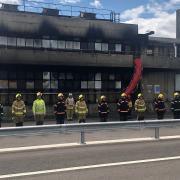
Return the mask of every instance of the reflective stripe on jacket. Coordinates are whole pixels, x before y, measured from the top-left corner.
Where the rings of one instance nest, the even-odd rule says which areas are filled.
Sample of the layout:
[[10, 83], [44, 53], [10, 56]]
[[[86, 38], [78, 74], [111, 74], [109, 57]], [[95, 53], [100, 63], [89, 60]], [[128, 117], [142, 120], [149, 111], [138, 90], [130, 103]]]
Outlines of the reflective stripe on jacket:
[[135, 102], [135, 110], [138, 112], [145, 112], [146, 111], [146, 107], [145, 102], [143, 99], [137, 99]]
[[26, 112], [26, 105], [25, 107], [24, 101], [20, 100], [20, 101], [15, 100], [12, 105], [12, 114], [19, 115], [24, 115]]
[[43, 99], [36, 99], [33, 103], [33, 108], [32, 106], [33, 113], [34, 115], [38, 114], [36, 115], [40, 115], [44, 114], [45, 116], [46, 112], [46, 108], [45, 103]]
[[88, 113], [88, 109], [85, 101], [77, 101], [76, 105], [75, 106], [75, 112], [79, 114], [87, 114]]

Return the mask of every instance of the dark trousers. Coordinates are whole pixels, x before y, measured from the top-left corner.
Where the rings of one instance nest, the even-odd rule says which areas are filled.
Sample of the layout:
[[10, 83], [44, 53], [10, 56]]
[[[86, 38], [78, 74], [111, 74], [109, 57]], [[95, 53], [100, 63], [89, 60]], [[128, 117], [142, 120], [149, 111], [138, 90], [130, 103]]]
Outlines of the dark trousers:
[[2, 117], [0, 117], [0, 126], [1, 128], [2, 118]]
[[144, 120], [144, 112], [138, 112], [137, 116], [137, 120]]
[[128, 112], [121, 112], [119, 113], [120, 117], [120, 121], [127, 121], [128, 117]]
[[64, 124], [65, 116], [65, 114], [61, 114], [63, 115], [60, 114], [58, 115], [56, 115], [56, 124]]
[[17, 122], [16, 124], [16, 128], [17, 127], [23, 126], [23, 122]]
[[45, 123], [42, 121], [36, 121], [36, 125], [43, 125]]
[[108, 114], [106, 113], [99, 113], [100, 121], [101, 122], [107, 122], [108, 116]]
[[174, 111], [173, 114], [174, 119], [180, 119], [180, 111]]
[[164, 114], [166, 114], [162, 111], [163, 112], [159, 111], [161, 112], [157, 112], [157, 119], [160, 119], [158, 120], [163, 119], [164, 119]]
[[86, 123], [85, 119], [81, 119], [80, 118], [79, 123]]

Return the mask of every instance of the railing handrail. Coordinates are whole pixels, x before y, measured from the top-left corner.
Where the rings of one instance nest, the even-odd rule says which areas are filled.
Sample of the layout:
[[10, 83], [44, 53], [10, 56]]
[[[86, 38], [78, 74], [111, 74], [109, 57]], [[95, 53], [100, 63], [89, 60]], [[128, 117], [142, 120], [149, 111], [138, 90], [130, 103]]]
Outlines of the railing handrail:
[[35, 135], [51, 133], [62, 133], [67, 131], [68, 132], [79, 132], [80, 134], [80, 144], [85, 144], [85, 133], [89, 131], [105, 130], [120, 129], [135, 129], [154, 128], [155, 130], [155, 139], [159, 139], [159, 129], [163, 127], [171, 127], [180, 126], [180, 119], [167, 119], [165, 120], [153, 120], [137, 121], [117, 122], [107, 122], [103, 123], [99, 122], [95, 123], [73, 124], [53, 125], [32, 126], [17, 127], [13, 127], [1, 128], [0, 131], [0, 136], [4, 136], [25, 135]]

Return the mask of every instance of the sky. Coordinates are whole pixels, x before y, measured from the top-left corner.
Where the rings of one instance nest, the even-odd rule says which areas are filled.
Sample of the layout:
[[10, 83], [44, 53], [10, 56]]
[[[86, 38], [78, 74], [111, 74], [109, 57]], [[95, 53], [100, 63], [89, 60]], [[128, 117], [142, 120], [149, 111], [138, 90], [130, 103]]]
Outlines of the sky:
[[[176, 36], [176, 10], [180, 8], [180, 0], [40, 0], [45, 2], [62, 3], [66, 5], [70, 5], [90, 7], [101, 9], [109, 9], [114, 11], [118, 13], [120, 13], [120, 21], [123, 23], [138, 24], [139, 29], [139, 33], [146, 33], [150, 31], [155, 31], [154, 37], [155, 36], [160, 37], [175, 38]], [[9, 3], [18, 3], [22, 0], [0, 0], [0, 2]], [[37, 1], [39, 0], [34, 0]]]

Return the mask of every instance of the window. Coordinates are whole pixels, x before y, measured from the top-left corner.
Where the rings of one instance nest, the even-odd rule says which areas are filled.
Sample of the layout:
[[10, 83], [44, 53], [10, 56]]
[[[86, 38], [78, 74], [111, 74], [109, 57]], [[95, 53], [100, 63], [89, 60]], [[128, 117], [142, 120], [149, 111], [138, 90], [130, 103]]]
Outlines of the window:
[[35, 80], [35, 84], [34, 85], [35, 89], [40, 90], [44, 87], [43, 86], [42, 80]]
[[51, 80], [51, 89], [58, 89], [58, 81], [57, 80], [53, 80], [52, 82]]
[[176, 74], [175, 79], [175, 91], [180, 91], [180, 74]]
[[101, 43], [95, 43], [95, 50], [97, 51], [101, 51]]
[[101, 73], [96, 73], [95, 76], [95, 80], [101, 80]]
[[81, 89], [87, 89], [88, 88], [88, 84], [87, 81], [81, 81]]
[[23, 38], [17, 38], [17, 46], [20, 47], [25, 47], [25, 39]]
[[10, 80], [9, 83], [9, 88], [12, 89], [17, 89], [17, 81], [13, 80]]
[[73, 79], [73, 77], [72, 73], [67, 73], [66, 78], [66, 79], [71, 80]]
[[7, 45], [7, 37], [1, 36], [0, 37], [0, 45]]
[[73, 42], [71, 41], [66, 41], [66, 49], [73, 49]]
[[108, 43], [102, 43], [102, 51], [108, 51]]
[[26, 84], [26, 89], [34, 89], [34, 81], [27, 81]]
[[109, 80], [115, 80], [115, 75], [113, 74], [109, 74]]
[[26, 39], [26, 47], [33, 47], [33, 39]]
[[42, 47], [45, 48], [50, 48], [50, 40], [42, 40]]
[[65, 41], [60, 41], [56, 42], [58, 43], [58, 48], [61, 49], [65, 49]]
[[50, 40], [50, 44], [51, 48], [56, 49], [57, 49], [58, 45], [57, 40]]
[[115, 84], [115, 88], [117, 89], [121, 89], [121, 81], [116, 81]]
[[115, 51], [118, 52], [122, 52], [122, 45], [120, 44], [115, 44]]
[[93, 42], [89, 42], [88, 45], [88, 50], [95, 50], [95, 43]]
[[43, 89], [50, 89], [50, 81], [48, 80], [43, 80]]
[[102, 85], [102, 82], [100, 81], [95, 81], [95, 89], [101, 89]]
[[88, 89], [94, 89], [95, 87], [95, 81], [88, 81]]
[[16, 46], [16, 38], [12, 37], [8, 37], [7, 40], [8, 47], [9, 46]]
[[56, 72], [51, 72], [51, 79], [53, 80], [57, 80], [59, 78], [59, 74]]
[[8, 80], [0, 80], [0, 89], [8, 89]]
[[43, 80], [50, 80], [50, 72], [43, 72]]
[[59, 79], [64, 80], [65, 78], [65, 73], [60, 73], [59, 75]]
[[42, 40], [38, 39], [34, 39], [34, 47], [37, 48], [42, 48]]
[[73, 42], [73, 49], [78, 50], [80, 50], [80, 42], [75, 42], [77, 41]]

